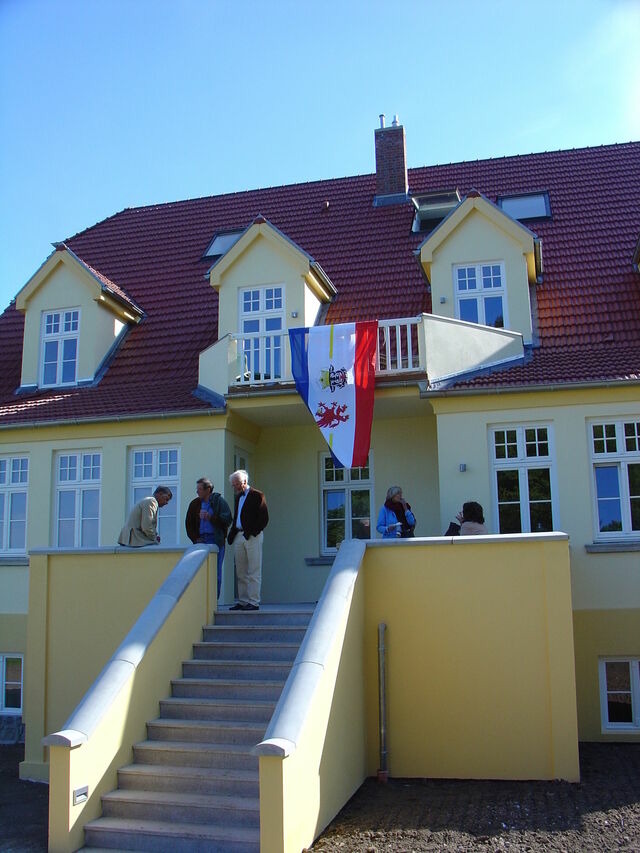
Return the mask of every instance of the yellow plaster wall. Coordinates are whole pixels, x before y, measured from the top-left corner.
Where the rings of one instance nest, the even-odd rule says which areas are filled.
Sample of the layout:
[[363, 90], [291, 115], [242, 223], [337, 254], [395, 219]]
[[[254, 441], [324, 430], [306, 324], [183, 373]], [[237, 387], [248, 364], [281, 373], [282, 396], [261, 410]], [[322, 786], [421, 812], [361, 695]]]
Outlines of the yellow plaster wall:
[[62, 728], [65, 721], [124, 637], [150, 599], [179, 559], [180, 552], [143, 549], [135, 551], [123, 550], [114, 553], [96, 552], [31, 555], [24, 718], [26, 726], [25, 762], [20, 774], [25, 778], [46, 778], [46, 753], [40, 742], [43, 736]]
[[[180, 674], [182, 660], [190, 656], [193, 643], [201, 638], [201, 625], [210, 619], [213, 601], [215, 554], [211, 554], [204, 563], [148, 647], [143, 658], [102, 719], [86, 743], [75, 749], [52, 747], [51, 754], [50, 806], [49, 815], [49, 850], [53, 853], [68, 853], [79, 848], [84, 840], [83, 825], [101, 814], [100, 796], [117, 786], [117, 769], [132, 761], [132, 744], [145, 738], [147, 721], [158, 716], [158, 700], [170, 692], [170, 680]], [[71, 791], [87, 785], [90, 797], [84, 804], [73, 806]], [[100, 575], [110, 572], [108, 564], [104, 563]]]
[[[256, 448], [255, 457], [257, 466], [251, 474], [251, 483], [265, 492], [271, 518], [265, 532], [262, 593], [264, 601], [317, 601], [331, 566], [306, 565], [305, 558], [321, 556], [321, 504], [320, 485], [322, 457], [327, 452], [327, 446], [309, 414], [309, 426], [262, 428]], [[374, 501], [371, 511], [372, 538], [378, 538], [375, 528], [378, 512], [384, 502], [388, 486], [400, 484], [418, 519], [417, 536], [437, 535], [438, 492], [435, 418], [424, 419], [406, 418], [375, 420], [372, 432], [371, 453], [374, 482]], [[268, 490], [264, 484], [279, 483], [282, 487]]]
[[31, 460], [27, 507], [27, 549], [47, 547], [55, 541], [55, 454], [61, 451], [102, 450], [101, 518], [100, 545], [115, 545], [130, 505], [128, 472], [131, 449], [178, 446], [181, 452], [181, 479], [179, 493], [173, 497], [180, 503], [178, 508], [180, 544], [188, 544], [184, 524], [187, 507], [195, 495], [196, 480], [201, 476], [209, 476], [217, 490], [230, 495], [225, 479], [225, 415], [160, 420], [144, 419], [118, 422], [46, 427], [36, 430], [13, 430], [0, 435], [0, 453], [27, 454]]
[[367, 549], [365, 560], [365, 655], [368, 761], [369, 776], [378, 769], [377, 625], [386, 622], [388, 706], [387, 723], [390, 774], [397, 777], [496, 778], [562, 778], [575, 781], [579, 776], [568, 550], [566, 540], [537, 542], [532, 537], [529, 542], [467, 538], [429, 547], [415, 543], [391, 543]]
[[26, 615], [28, 608], [28, 596], [29, 574], [28, 566], [22, 566], [0, 565], [0, 618], [6, 614], [17, 614]]
[[[454, 264], [504, 261], [507, 302], [507, 328], [522, 333], [526, 344], [532, 341], [532, 327], [527, 267], [522, 248], [504, 231], [474, 209], [434, 252], [431, 273], [432, 301], [435, 313], [455, 318], [455, 301], [453, 271]], [[447, 300], [444, 304], [439, 303], [442, 296]]]
[[99, 305], [96, 300], [99, 284], [88, 281], [86, 275], [70, 261], [58, 263], [42, 284], [28, 300], [25, 318], [22, 377], [22, 384], [35, 384], [40, 382], [39, 370], [42, 312], [61, 309], [80, 308], [77, 379], [91, 379], [116, 337], [113, 312]]
[[603, 733], [601, 723], [598, 666], [599, 657], [640, 657], [640, 608], [630, 609], [619, 609], [611, 610], [580, 610], [573, 613], [579, 734], [581, 741], [622, 741], [639, 742], [640, 732], [628, 733], [619, 730]]
[[[497, 520], [491, 490], [492, 481], [487, 428], [492, 425], [516, 425], [532, 423], [552, 424], [555, 449], [554, 453], [559, 512], [556, 518], [556, 528], [570, 535], [573, 608], [577, 610], [640, 607], [640, 585], [637, 581], [638, 552], [602, 553], [587, 553], [584, 546], [594, 542], [594, 497], [590, 466], [588, 421], [593, 418], [638, 417], [639, 409], [635, 388], [615, 389], [590, 389], [556, 392], [552, 390], [535, 394], [481, 395], [464, 397], [432, 398], [431, 402], [437, 415], [438, 435], [441, 526], [443, 532], [465, 500], [477, 500], [482, 504], [490, 533], [497, 532]], [[459, 462], [467, 463], [465, 474], [459, 471]]]
[[15, 613], [2, 613], [0, 616], [0, 652], [4, 654], [26, 654], [27, 642], [27, 615]]

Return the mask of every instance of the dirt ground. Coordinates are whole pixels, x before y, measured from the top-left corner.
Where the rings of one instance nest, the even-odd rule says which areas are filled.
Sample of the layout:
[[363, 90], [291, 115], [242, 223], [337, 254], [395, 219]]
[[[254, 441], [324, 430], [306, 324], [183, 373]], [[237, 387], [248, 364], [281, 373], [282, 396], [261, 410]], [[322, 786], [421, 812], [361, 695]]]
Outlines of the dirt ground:
[[311, 848], [314, 853], [388, 853], [422, 853], [427, 850], [436, 853], [517, 852], [576, 851], [640, 851], [640, 744], [580, 744], [581, 783], [432, 780], [390, 780], [385, 786], [368, 779]]
[[[521, 782], [391, 779], [385, 786], [368, 779], [313, 846], [313, 853], [423, 853], [510, 853], [553, 851], [600, 853], [607, 851], [640, 851], [640, 744], [580, 744], [581, 781], [578, 785], [560, 782]], [[36, 853], [47, 850], [48, 786], [18, 780], [18, 764], [23, 758], [24, 746], [0, 746], [0, 852], [5, 853]]]

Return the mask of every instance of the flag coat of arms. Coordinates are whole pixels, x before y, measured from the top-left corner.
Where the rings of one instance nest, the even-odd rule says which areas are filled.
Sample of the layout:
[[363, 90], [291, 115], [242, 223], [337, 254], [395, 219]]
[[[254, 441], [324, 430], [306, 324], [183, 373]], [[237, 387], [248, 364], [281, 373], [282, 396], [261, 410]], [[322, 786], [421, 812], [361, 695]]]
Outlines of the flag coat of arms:
[[375, 359], [377, 343], [377, 321], [372, 321], [293, 329], [289, 329], [292, 370], [297, 389], [322, 433], [336, 462], [344, 468], [365, 466], [369, 450], [374, 400], [375, 374]]

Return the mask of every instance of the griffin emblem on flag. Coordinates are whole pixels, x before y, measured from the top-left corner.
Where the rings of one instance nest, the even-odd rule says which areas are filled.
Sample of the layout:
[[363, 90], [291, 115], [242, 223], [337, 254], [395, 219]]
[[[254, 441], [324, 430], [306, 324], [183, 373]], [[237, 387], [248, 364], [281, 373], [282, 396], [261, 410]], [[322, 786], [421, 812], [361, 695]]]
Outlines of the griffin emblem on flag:
[[360, 467], [366, 463], [369, 451], [374, 398], [375, 372], [375, 360], [378, 334], [376, 321], [289, 329], [292, 370], [297, 389], [323, 435], [337, 465], [344, 467]]

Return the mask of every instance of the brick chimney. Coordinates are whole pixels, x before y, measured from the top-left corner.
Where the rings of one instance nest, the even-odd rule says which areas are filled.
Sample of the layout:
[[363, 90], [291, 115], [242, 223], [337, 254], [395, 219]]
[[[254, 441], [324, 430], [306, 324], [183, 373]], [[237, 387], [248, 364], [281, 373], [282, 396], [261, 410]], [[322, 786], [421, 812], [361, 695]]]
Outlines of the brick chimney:
[[408, 179], [406, 161], [406, 148], [404, 127], [399, 124], [397, 114], [391, 127], [385, 127], [385, 115], [380, 114], [380, 127], [375, 130], [376, 192], [374, 199], [374, 206], [402, 203], [408, 199]]

